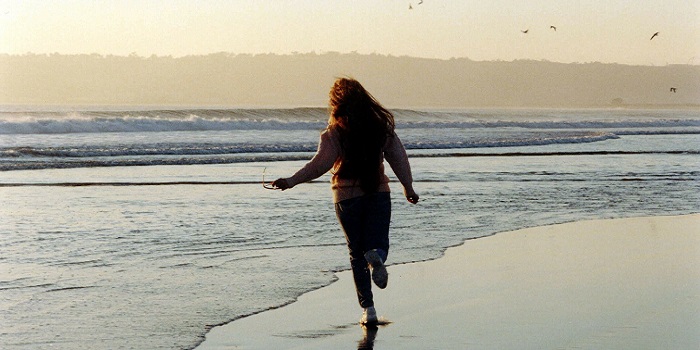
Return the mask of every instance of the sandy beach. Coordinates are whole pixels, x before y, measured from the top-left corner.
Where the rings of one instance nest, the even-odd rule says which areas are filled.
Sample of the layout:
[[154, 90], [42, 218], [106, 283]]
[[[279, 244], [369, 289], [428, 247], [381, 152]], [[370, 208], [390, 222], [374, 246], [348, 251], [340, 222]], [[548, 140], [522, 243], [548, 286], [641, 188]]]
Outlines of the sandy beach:
[[680, 216], [587, 221], [519, 230], [467, 241], [462, 245], [448, 249], [443, 257], [437, 260], [389, 267], [390, 281], [387, 290], [375, 290], [375, 300], [378, 312], [390, 324], [373, 329], [365, 329], [357, 324], [361, 311], [357, 305], [351, 274], [346, 271], [338, 274], [338, 281], [327, 287], [306, 294], [290, 305], [241, 319], [212, 329], [197, 349], [465, 349], [698, 349], [700, 343], [700, 214]]

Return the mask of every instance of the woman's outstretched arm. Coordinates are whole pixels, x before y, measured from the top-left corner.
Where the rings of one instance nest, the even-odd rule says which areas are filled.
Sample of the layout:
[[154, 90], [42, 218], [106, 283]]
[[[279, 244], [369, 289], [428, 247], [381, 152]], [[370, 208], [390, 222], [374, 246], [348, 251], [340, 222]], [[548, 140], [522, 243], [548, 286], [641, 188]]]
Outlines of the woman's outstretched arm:
[[281, 178], [272, 182], [272, 185], [283, 190], [291, 188], [300, 183], [308, 182], [321, 176], [332, 168], [340, 153], [340, 146], [336, 136], [330, 134], [336, 131], [330, 130], [326, 130], [321, 134], [318, 149], [315, 155], [308, 163], [289, 178]]

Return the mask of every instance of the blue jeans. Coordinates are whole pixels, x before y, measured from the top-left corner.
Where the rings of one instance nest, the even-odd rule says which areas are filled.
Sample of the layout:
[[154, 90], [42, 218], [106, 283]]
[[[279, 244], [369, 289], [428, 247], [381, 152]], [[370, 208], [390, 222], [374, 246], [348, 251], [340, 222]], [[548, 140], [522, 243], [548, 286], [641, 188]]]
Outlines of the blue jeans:
[[367, 261], [364, 256], [365, 252], [373, 249], [377, 250], [383, 261], [387, 258], [389, 247], [389, 231], [391, 212], [391, 201], [389, 192], [379, 192], [345, 200], [335, 204], [336, 214], [345, 235], [350, 256], [350, 260], [359, 303], [364, 308], [374, 306], [371, 288], [371, 277]]

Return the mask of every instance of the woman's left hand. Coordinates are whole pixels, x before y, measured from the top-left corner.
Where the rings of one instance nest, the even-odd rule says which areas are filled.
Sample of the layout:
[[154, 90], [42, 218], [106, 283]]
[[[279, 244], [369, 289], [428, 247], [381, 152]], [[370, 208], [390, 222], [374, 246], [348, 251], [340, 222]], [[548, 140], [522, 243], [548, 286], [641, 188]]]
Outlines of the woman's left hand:
[[273, 186], [280, 189], [281, 190], [285, 190], [290, 188], [293, 186], [290, 186], [286, 178], [280, 178], [272, 182], [272, 186]]

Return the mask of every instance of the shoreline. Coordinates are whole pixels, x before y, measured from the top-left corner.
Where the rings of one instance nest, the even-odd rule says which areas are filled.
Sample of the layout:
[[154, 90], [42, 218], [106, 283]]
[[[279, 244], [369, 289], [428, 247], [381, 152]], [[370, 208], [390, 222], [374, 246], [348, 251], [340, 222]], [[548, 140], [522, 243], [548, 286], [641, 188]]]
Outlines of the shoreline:
[[523, 229], [469, 240], [460, 245], [447, 248], [443, 256], [434, 260], [388, 266], [391, 282], [386, 290], [375, 289], [375, 299], [379, 315], [385, 315], [390, 324], [368, 332], [357, 324], [361, 311], [355, 299], [353, 282], [349, 271], [338, 272], [334, 284], [301, 295], [295, 302], [238, 319], [224, 325], [212, 327], [196, 349], [240, 349], [351, 348], [374, 345], [381, 349], [463, 348], [497, 349], [549, 348], [579, 346], [586, 348], [645, 348], [697, 346], [700, 342], [700, 330], [691, 329], [700, 319], [700, 244], [700, 214], [582, 221]]

